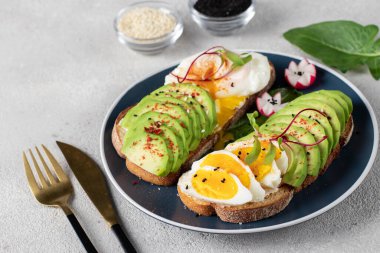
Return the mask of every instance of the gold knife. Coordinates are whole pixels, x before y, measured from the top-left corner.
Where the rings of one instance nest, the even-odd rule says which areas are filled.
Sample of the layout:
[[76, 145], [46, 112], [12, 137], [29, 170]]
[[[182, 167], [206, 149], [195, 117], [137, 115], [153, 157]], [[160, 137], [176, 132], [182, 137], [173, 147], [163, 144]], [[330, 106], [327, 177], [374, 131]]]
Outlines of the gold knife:
[[125, 252], [136, 252], [136, 251], [119, 224], [107, 186], [105, 178], [101, 170], [95, 162], [86, 154], [84, 152], [73, 146], [62, 142], [57, 141], [57, 144], [62, 152], [75, 176], [90, 199], [116, 235], [120, 242]]

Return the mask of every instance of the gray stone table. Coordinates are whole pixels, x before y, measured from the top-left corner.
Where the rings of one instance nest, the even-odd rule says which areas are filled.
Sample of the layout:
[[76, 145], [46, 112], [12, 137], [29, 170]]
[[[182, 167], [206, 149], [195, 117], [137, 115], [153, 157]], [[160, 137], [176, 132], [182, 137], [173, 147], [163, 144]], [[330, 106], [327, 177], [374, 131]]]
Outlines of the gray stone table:
[[[112, 25], [114, 16], [128, 1], [77, 1], [0, 0], [0, 237], [0, 252], [84, 252], [83, 248], [61, 210], [44, 207], [36, 202], [28, 189], [21, 158], [21, 151], [39, 143], [45, 143], [58, 155], [55, 139], [74, 143], [83, 148], [100, 163], [99, 136], [102, 121], [109, 107], [116, 97], [130, 85], [146, 75], [171, 64], [188, 55], [217, 44], [232, 48], [246, 48], [271, 50], [301, 55], [305, 55], [282, 38], [282, 33], [291, 28], [327, 20], [345, 19], [354, 20], [364, 24], [380, 24], [380, 4], [379, 0], [355, 1], [331, 0], [307, 1], [291, 0], [287, 1], [259, 0], [256, 17], [241, 33], [231, 37], [213, 37], [200, 30], [191, 20], [188, 14], [186, 1], [175, 1], [184, 17], [185, 27], [184, 34], [174, 46], [160, 55], [144, 56], [131, 51], [116, 40]], [[140, 252], [240, 252], [378, 252], [380, 245], [380, 177], [378, 157], [373, 168], [361, 186], [349, 197], [335, 208], [316, 218], [295, 226], [270, 232], [240, 235], [219, 235], [194, 232], [167, 225], [144, 214], [129, 203], [111, 186], [113, 197], [124, 226], [129, 232], [130, 238]], [[122, 252], [118, 241], [110, 231], [75, 179], [71, 174], [76, 196], [72, 201], [73, 207], [96, 247], [102, 252]], [[358, 87], [367, 97], [380, 119], [380, 82], [373, 81], [365, 67], [343, 75]], [[63, 156], [58, 159], [63, 163]]]

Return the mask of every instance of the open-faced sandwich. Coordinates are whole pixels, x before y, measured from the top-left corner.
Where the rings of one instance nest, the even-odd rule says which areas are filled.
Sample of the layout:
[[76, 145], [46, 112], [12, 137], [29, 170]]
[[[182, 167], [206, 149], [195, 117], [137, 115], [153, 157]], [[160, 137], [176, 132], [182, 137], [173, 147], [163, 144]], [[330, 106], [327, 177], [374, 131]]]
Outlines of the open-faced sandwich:
[[326, 90], [321, 90], [298, 97], [273, 114], [259, 127], [255, 121], [255, 113], [247, 115], [255, 129], [252, 133], [227, 145], [224, 150], [215, 151], [194, 162], [191, 169], [180, 177], [177, 187], [180, 198], [187, 207], [198, 214], [208, 216], [216, 214], [224, 221], [235, 223], [249, 222], [265, 218], [276, 214], [283, 210], [290, 202], [294, 193], [301, 190], [316, 180], [318, 176], [324, 173], [331, 163], [338, 155], [342, 147], [349, 141], [353, 128], [353, 123], [351, 115], [353, 107], [350, 98], [340, 91]]
[[112, 134], [112, 142], [119, 155], [126, 159], [126, 164], [129, 171], [144, 180], [159, 185], [174, 185], [181, 174], [189, 169], [194, 161], [198, 159], [214, 146], [220, 136], [221, 132], [242, 117], [255, 102], [257, 96], [268, 90], [274, 82], [275, 76], [274, 68], [264, 55], [257, 53], [245, 53], [239, 54], [218, 46], [207, 50], [202, 53], [190, 57], [182, 61], [177, 68], [167, 75], [164, 85], [142, 99], [139, 103], [122, 111], [116, 120]]

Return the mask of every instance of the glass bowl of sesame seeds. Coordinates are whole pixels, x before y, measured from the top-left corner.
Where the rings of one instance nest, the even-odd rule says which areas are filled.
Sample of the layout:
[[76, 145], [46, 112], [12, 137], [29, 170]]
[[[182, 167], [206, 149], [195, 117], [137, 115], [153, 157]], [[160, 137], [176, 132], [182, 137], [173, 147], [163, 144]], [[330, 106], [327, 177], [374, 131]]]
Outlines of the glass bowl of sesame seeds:
[[183, 21], [175, 8], [168, 3], [161, 1], [139, 1], [130, 4], [118, 13], [114, 21], [114, 26], [119, 42], [128, 46], [134, 50], [146, 54], [155, 54], [160, 52], [171, 45], [175, 43], [182, 34], [183, 30]]

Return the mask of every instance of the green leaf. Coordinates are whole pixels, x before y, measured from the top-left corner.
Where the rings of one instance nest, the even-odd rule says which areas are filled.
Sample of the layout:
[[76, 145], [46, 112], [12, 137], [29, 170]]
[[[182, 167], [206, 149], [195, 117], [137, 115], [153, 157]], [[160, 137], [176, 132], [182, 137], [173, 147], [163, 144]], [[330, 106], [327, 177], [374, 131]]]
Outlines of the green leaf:
[[232, 64], [233, 69], [235, 67], [239, 67], [244, 65], [253, 59], [251, 55], [245, 55], [247, 56], [241, 55], [240, 55], [231, 51], [227, 50], [225, 52], [227, 58], [232, 61], [233, 65]]
[[269, 148], [263, 162], [263, 164], [266, 164], [267, 165], [272, 163], [275, 157], [276, 149], [274, 145], [273, 145], [271, 141], [269, 147]]
[[256, 122], [256, 117], [260, 116], [258, 115], [260, 114], [256, 111], [252, 112], [254, 113], [249, 113], [248, 112], [247, 117], [250, 123], [254, 130], [258, 131], [259, 127], [257, 123]]
[[371, 58], [367, 63], [368, 66], [372, 76], [377, 80], [379, 80], [380, 78], [380, 57], [376, 57], [378, 58]]
[[245, 163], [249, 165], [257, 159], [261, 151], [261, 146], [260, 141], [259, 141], [257, 136], [254, 136], [254, 141], [252, 151], [247, 155], [245, 159]]
[[290, 102], [296, 98], [302, 95], [303, 95], [303, 93], [292, 88], [287, 88], [283, 87], [285, 88], [279, 88], [271, 90], [269, 92], [270, 95], [273, 96], [277, 93], [280, 92], [281, 94], [281, 103], [286, 103]]
[[284, 37], [291, 43], [299, 47], [308, 54], [320, 59], [326, 64], [332, 67], [336, 67], [343, 72], [353, 69], [360, 65], [367, 64], [373, 76], [377, 79], [379, 70], [378, 57], [380, 57], [380, 42], [375, 40], [378, 33], [379, 29], [376, 25], [371, 25], [363, 26], [352, 21], [340, 20], [342, 21], [330, 21], [314, 24], [304, 27], [292, 29], [284, 33]]

